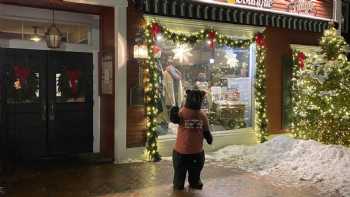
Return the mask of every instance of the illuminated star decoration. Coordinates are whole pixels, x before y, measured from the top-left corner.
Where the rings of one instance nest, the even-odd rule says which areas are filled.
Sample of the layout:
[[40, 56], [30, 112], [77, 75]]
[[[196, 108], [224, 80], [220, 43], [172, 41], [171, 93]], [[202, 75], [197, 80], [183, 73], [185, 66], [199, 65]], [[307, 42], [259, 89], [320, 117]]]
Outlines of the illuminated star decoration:
[[191, 52], [192, 49], [187, 45], [185, 44], [181, 44], [183, 45], [178, 44], [176, 48], [172, 50], [174, 54], [173, 60], [177, 60], [181, 63], [188, 62], [189, 60], [189, 58], [193, 56]]
[[234, 68], [238, 66], [239, 60], [237, 58], [237, 54], [236, 54], [230, 50], [227, 50], [225, 56], [225, 57], [227, 60], [227, 64], [228, 64], [230, 68]]

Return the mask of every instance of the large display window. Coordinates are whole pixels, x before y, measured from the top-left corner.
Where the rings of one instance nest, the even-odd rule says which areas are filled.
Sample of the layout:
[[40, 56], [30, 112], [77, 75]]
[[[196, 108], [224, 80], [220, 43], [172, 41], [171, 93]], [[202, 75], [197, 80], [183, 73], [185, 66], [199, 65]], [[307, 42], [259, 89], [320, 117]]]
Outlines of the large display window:
[[157, 129], [159, 136], [167, 136], [175, 135], [177, 130], [177, 125], [170, 123], [168, 115], [169, 111], [172, 106], [183, 106], [185, 101], [185, 93], [187, 89], [199, 89], [203, 90], [207, 93], [205, 101], [202, 108], [207, 114], [209, 119], [212, 132], [217, 132], [253, 127], [253, 91], [255, 63], [255, 45], [245, 48], [213, 47], [208, 43], [203, 41], [194, 45], [182, 44], [177, 44], [164, 38], [159, 36], [153, 49], [157, 62], [158, 71], [161, 76], [161, 112], [157, 118], [159, 125]]

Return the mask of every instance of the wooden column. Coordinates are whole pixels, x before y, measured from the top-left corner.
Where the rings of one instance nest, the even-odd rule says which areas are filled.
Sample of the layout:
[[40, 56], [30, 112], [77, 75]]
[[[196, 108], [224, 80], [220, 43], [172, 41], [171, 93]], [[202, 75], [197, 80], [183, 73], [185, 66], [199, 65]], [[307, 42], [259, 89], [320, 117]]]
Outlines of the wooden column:
[[[105, 7], [100, 16], [101, 18], [101, 22], [100, 26], [101, 36], [101, 53], [108, 53], [112, 54], [113, 58], [113, 69], [112, 73], [110, 73], [113, 77], [113, 90], [112, 94], [101, 94], [100, 103], [100, 131], [101, 153], [107, 157], [114, 158], [114, 144], [115, 122], [115, 74], [114, 76], [115, 70], [115, 41], [114, 12], [114, 8]], [[101, 85], [102, 74], [101, 61], [101, 54], [100, 56], [100, 70], [99, 74], [100, 84]], [[100, 90], [101, 93], [101, 87]]]
[[[142, 11], [137, 9], [133, 2], [129, 2], [127, 13], [127, 21], [128, 25], [127, 29], [128, 39], [127, 38], [128, 46], [128, 54], [127, 71], [127, 75], [128, 101], [130, 100], [130, 89], [138, 85], [138, 81], [140, 66], [137, 61], [133, 57], [133, 47], [135, 43], [135, 38], [136, 34], [141, 26], [145, 23], [143, 16]], [[145, 145], [146, 139], [146, 124], [145, 117], [144, 106], [132, 106], [128, 103], [127, 118], [127, 147], [141, 147]]]
[[265, 32], [266, 34], [267, 55], [266, 59], [267, 75], [267, 115], [269, 120], [268, 131], [275, 133], [279, 133], [283, 131], [282, 125], [283, 115], [283, 99], [282, 95], [283, 93], [282, 85], [283, 81], [283, 69], [282, 60], [283, 56], [290, 55], [291, 57], [292, 53], [290, 48], [290, 44], [311, 45], [318, 45], [319, 40], [323, 33], [316, 33], [300, 31], [295, 31], [284, 29], [268, 27]]

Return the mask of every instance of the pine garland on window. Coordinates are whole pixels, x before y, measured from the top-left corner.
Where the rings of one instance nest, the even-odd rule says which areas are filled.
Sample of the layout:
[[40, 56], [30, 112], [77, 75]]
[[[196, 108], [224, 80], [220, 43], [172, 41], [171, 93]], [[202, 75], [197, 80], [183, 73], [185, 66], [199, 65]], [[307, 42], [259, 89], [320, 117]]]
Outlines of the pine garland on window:
[[257, 67], [256, 80], [257, 78], [256, 87], [256, 105], [257, 121], [256, 131], [258, 136], [258, 140], [262, 142], [266, 140], [267, 130], [266, 103], [266, 78], [265, 57], [266, 51], [264, 41], [265, 37], [261, 34], [258, 34], [251, 39], [241, 40], [237, 40], [218, 32], [213, 29], [204, 29], [198, 32], [187, 34], [174, 32], [163, 26], [154, 20], [145, 27], [145, 34], [148, 50], [148, 57], [146, 64], [144, 85], [145, 89], [145, 98], [147, 122], [147, 134], [146, 151], [150, 160], [159, 161], [160, 157], [157, 142], [158, 135], [156, 131], [158, 124], [156, 120], [159, 110], [157, 107], [160, 101], [160, 92], [159, 88], [160, 84], [160, 76], [157, 69], [156, 59], [153, 52], [156, 37], [160, 34], [166, 39], [174, 42], [175, 43], [192, 45], [202, 41], [207, 41], [210, 48], [221, 47], [225, 46], [235, 48], [248, 48], [254, 41], [257, 45]]

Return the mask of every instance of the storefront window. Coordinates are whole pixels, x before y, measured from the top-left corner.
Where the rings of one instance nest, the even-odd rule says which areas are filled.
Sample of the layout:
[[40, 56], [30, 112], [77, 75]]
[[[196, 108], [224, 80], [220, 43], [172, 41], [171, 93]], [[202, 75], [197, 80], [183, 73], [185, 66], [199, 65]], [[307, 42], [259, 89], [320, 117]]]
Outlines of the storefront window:
[[172, 105], [183, 106], [185, 101], [185, 91], [188, 89], [200, 89], [207, 92], [207, 96], [201, 109], [207, 113], [210, 123], [212, 132], [216, 132], [243, 128], [252, 127], [252, 97], [253, 87], [252, 89], [255, 63], [255, 53], [254, 46], [247, 48], [230, 48], [228, 47], [212, 48], [205, 42], [198, 43], [193, 46], [185, 44], [175, 44], [171, 41], [162, 39], [157, 41], [157, 45], [153, 50], [157, 59], [158, 69], [162, 77], [161, 93], [162, 91], [162, 109], [163, 111], [158, 119], [159, 123], [158, 132], [160, 136], [176, 134], [177, 126], [169, 122], [168, 113]]

